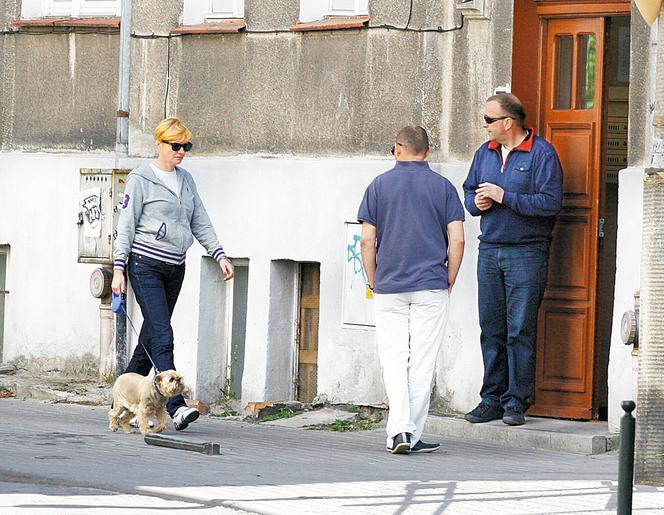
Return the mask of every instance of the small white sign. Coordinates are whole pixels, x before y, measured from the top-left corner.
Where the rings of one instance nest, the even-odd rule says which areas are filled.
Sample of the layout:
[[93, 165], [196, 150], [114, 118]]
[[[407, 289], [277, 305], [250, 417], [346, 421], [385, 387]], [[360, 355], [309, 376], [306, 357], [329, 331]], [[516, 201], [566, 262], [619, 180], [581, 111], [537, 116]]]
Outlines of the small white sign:
[[79, 201], [83, 218], [83, 233], [84, 237], [95, 238], [101, 238], [101, 188], [97, 187], [83, 190], [80, 192]]
[[373, 302], [373, 293], [367, 286], [367, 279], [361, 257], [360, 247], [361, 229], [361, 223], [346, 223], [345, 238], [344, 294], [343, 301], [343, 324], [370, 326], [375, 326], [375, 322]]

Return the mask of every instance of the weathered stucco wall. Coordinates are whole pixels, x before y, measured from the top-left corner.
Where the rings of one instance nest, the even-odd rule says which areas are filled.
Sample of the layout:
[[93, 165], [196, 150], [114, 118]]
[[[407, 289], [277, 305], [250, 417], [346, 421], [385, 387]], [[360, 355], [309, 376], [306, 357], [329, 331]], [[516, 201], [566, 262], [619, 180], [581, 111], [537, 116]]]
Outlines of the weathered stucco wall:
[[[385, 25], [404, 27], [408, 20], [409, 1], [369, 2], [372, 29], [296, 33], [270, 32], [285, 30], [297, 17], [297, 1], [246, 2], [247, 33], [224, 35], [186, 36], [169, 39], [134, 39], [130, 153], [149, 156], [153, 149], [151, 135], [153, 126], [166, 114], [178, 114], [195, 130], [197, 152], [211, 155], [257, 153], [291, 154], [312, 156], [385, 155], [397, 130], [408, 123], [424, 124], [436, 145], [433, 159], [468, 158], [483, 139], [480, 117], [481, 104], [496, 86], [509, 82], [511, 41], [511, 0], [493, 1], [492, 20], [463, 20], [463, 27], [449, 32], [411, 32], [377, 27]], [[415, 3], [409, 27], [451, 29], [462, 26], [461, 16], [449, 1], [433, 0]], [[140, 34], [166, 34], [181, 2], [168, 6], [156, 20], [147, 16], [135, 21], [135, 31]]]
[[[26, 150], [30, 151], [59, 150], [92, 151], [113, 149], [115, 141], [118, 53], [118, 33], [66, 33], [64, 29], [56, 29], [56, 33], [49, 34], [54, 28], [32, 29], [0, 36], [1, 65], [0, 86], [0, 149], [5, 150]], [[7, 30], [13, 20], [20, 18], [20, 2], [16, 0], [0, 0], [0, 27]], [[98, 29], [84, 29], [88, 32]]]
[[[299, 0], [246, 1], [245, 12], [248, 33], [164, 38], [181, 21], [183, 1], [138, 0], [133, 3], [130, 154], [147, 157], [153, 152], [152, 133], [155, 124], [166, 115], [178, 114], [195, 130], [197, 151], [210, 155], [260, 153], [339, 156], [385, 155], [396, 131], [407, 123], [425, 125], [436, 143], [434, 159], [468, 159], [483, 137], [479, 116], [483, 100], [499, 85], [509, 82], [512, 4], [510, 0], [491, 1], [491, 20], [463, 20], [450, 1], [438, 0], [416, 1], [410, 14], [408, 0], [370, 1], [370, 29], [293, 33], [282, 33], [299, 18]], [[119, 34], [88, 34], [89, 29], [36, 36], [33, 28], [2, 37], [3, 69], [0, 133], [4, 150], [111, 150], [114, 146]], [[4, 0], [0, 12], [5, 28], [20, 15], [20, 1]], [[450, 32], [410, 32], [379, 27], [406, 27], [412, 29], [442, 29]]]

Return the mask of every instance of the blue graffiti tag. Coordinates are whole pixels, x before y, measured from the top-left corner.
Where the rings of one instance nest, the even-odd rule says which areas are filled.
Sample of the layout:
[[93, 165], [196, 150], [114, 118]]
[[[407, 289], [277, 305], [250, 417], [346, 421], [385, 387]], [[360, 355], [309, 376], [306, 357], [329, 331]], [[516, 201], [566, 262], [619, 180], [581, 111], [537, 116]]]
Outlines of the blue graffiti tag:
[[357, 248], [360, 241], [360, 235], [353, 235], [353, 245], [347, 245], [347, 261], [353, 263], [353, 271], [355, 275], [361, 274], [365, 285], [368, 281], [364, 268], [360, 253], [358, 253]]

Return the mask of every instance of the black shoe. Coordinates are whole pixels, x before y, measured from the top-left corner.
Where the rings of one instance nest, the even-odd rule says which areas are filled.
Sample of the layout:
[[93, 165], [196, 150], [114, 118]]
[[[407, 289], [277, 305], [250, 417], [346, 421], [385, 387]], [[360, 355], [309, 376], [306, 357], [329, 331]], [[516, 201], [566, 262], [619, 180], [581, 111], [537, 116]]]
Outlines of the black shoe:
[[387, 451], [393, 454], [405, 454], [409, 453], [410, 449], [411, 434], [406, 432], [397, 434], [393, 439], [392, 447], [386, 447]]
[[482, 423], [503, 418], [503, 409], [499, 406], [494, 406], [487, 403], [481, 402], [478, 406], [468, 413], [465, 414], [464, 419], [469, 422], [474, 423]]
[[434, 452], [440, 449], [440, 444], [436, 443], [426, 443], [420, 440], [410, 449], [410, 453], [429, 453]]
[[522, 410], [517, 408], [507, 408], [502, 418], [503, 423], [512, 426], [519, 426], [525, 424], [525, 419], [524, 414]]

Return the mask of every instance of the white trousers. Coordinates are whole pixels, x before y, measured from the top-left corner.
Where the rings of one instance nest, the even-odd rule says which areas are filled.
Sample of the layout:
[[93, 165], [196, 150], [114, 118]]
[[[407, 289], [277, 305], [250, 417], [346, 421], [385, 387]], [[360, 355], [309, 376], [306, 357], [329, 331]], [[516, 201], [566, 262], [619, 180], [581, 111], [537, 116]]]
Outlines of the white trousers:
[[412, 434], [411, 446], [419, 441], [428, 413], [431, 390], [437, 355], [442, 341], [448, 313], [449, 294], [447, 290], [424, 290], [420, 291], [391, 294], [374, 294], [377, 349], [383, 372], [384, 382], [389, 404], [389, 413], [387, 425], [387, 446], [391, 447], [394, 436], [405, 431]]

